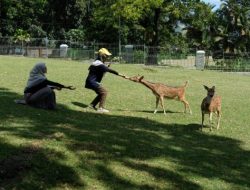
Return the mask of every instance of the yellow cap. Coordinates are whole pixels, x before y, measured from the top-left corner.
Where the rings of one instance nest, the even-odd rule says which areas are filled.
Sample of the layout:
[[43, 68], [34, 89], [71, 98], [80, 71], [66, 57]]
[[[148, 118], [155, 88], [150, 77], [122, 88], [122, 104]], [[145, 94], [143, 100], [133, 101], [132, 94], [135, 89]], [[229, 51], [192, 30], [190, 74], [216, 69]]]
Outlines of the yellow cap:
[[111, 56], [112, 54], [105, 48], [101, 48], [98, 52], [99, 54], [104, 55]]

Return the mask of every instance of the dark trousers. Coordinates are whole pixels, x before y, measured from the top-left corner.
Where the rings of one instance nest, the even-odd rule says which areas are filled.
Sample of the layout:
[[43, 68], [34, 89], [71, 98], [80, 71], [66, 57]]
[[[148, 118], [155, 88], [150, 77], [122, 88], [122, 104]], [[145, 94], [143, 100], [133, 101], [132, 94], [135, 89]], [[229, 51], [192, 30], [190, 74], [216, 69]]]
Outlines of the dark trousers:
[[41, 89], [40, 90], [33, 94], [29, 94], [29, 93], [24, 95], [24, 97], [27, 103], [28, 104], [34, 107], [46, 109], [50, 109], [52, 110], [56, 108], [56, 99], [55, 92], [49, 87], [45, 87]]
[[104, 108], [105, 103], [107, 94], [108, 93], [106, 89], [100, 86], [98, 88], [94, 89], [93, 90], [95, 91], [97, 95], [93, 101], [90, 103], [95, 107], [99, 102], [99, 107]]

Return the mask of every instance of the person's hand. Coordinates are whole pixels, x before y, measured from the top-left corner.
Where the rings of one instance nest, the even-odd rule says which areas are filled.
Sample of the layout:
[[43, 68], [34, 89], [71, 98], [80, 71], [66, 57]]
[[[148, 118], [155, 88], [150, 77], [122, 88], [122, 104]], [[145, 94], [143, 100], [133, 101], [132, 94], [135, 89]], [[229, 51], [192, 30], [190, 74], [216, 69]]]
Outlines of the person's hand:
[[76, 88], [72, 86], [66, 86], [65, 88], [69, 89], [70, 90], [75, 90]]
[[128, 79], [130, 78], [125, 75], [121, 74], [118, 75], [126, 79]]
[[61, 90], [61, 87], [60, 87], [54, 86], [56, 87], [52, 87], [57, 90]]

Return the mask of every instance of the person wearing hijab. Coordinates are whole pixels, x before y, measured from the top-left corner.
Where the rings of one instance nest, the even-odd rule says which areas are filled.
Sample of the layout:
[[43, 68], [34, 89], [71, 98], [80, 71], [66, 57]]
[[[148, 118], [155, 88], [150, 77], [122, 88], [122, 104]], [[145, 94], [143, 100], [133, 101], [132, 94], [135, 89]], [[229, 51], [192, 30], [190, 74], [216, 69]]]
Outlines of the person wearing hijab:
[[[107, 90], [100, 84], [105, 73], [107, 72], [120, 76], [124, 78], [128, 78], [124, 75], [120, 74], [116, 71], [109, 68], [109, 65], [106, 65], [105, 62], [106, 61], [108, 57], [112, 55], [106, 48], [101, 48], [98, 52], [98, 54], [96, 60], [91, 64], [89, 68], [89, 72], [85, 82], [85, 88], [87, 88], [93, 90], [97, 95], [90, 104], [89, 107], [99, 112], [106, 113], [110, 111], [104, 108], [107, 94]], [[99, 104], [99, 108], [96, 108], [97, 104]]]
[[48, 80], [45, 75], [47, 72], [47, 68], [45, 64], [46, 63], [37, 63], [30, 72], [26, 87], [24, 90], [24, 97], [25, 103], [34, 107], [52, 110], [56, 108], [56, 98], [55, 93], [53, 89], [61, 90], [62, 88], [66, 88], [72, 90], [76, 89], [75, 88], [71, 86], [65, 86], [59, 83], [51, 81]]

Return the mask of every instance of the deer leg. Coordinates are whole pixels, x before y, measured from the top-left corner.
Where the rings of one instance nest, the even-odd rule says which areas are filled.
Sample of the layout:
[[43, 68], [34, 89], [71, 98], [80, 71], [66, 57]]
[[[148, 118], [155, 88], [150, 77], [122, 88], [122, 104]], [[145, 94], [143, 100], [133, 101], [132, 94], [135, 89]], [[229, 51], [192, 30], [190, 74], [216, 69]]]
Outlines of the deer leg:
[[188, 102], [186, 100], [187, 106], [188, 106], [190, 115], [192, 115], [192, 111]]
[[184, 99], [181, 99], [182, 103], [183, 102], [185, 110], [184, 111], [185, 114], [188, 106], [189, 112], [192, 116], [192, 112], [188, 102]]
[[210, 112], [209, 115], [209, 121], [211, 125], [212, 123], [212, 114], [214, 113]]
[[160, 102], [163, 109], [164, 114], [166, 115], [166, 113], [164, 105], [164, 97], [160, 97]]
[[154, 113], [155, 115], [157, 112], [159, 102], [159, 98], [160, 97], [156, 96], [156, 107]]
[[184, 113], [186, 113], [187, 105], [185, 101], [183, 99], [182, 101], [184, 105]]
[[204, 124], [203, 126], [204, 122], [204, 113], [202, 111], [202, 118], [201, 131], [202, 131]]
[[217, 130], [218, 130], [220, 126], [221, 112], [219, 111], [217, 111], [218, 120], [217, 123]]
[[209, 118], [210, 128], [210, 132], [212, 129], [212, 112], [210, 112], [209, 114]]

